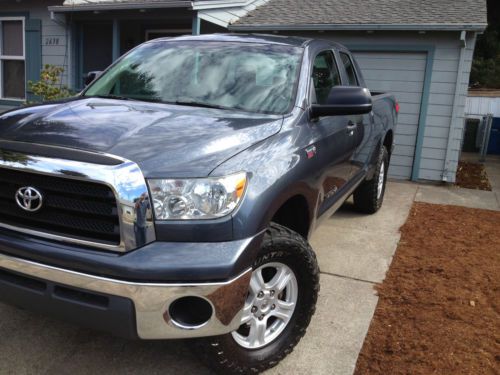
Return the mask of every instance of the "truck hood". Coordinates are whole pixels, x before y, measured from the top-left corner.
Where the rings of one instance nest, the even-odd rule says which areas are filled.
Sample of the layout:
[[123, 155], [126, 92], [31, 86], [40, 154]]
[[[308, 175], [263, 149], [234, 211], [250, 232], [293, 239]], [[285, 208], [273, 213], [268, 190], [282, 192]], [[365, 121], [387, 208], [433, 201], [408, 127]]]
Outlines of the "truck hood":
[[283, 121], [283, 116], [255, 114], [245, 112], [172, 105], [96, 98], [83, 98], [62, 103], [34, 106], [8, 112], [0, 116], [0, 139], [6, 140], [58, 146], [112, 154], [136, 162], [141, 168], [147, 178], [178, 177], [205, 177], [215, 168], [229, 158], [258, 142], [279, 132]]

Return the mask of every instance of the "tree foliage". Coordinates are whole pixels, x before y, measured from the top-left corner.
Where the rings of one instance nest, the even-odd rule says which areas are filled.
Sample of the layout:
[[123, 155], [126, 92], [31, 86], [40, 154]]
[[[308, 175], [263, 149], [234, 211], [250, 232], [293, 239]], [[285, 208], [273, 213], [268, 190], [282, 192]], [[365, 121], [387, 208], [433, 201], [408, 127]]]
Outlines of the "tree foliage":
[[470, 84], [475, 87], [494, 88], [500, 89], [500, 2], [497, 0], [488, 0], [488, 27], [484, 33], [478, 37], [474, 57], [470, 79]]
[[42, 102], [61, 99], [69, 97], [72, 95], [69, 89], [61, 83], [61, 77], [64, 71], [64, 68], [46, 64], [40, 74], [40, 80], [36, 82], [30, 81], [27, 83], [30, 90], [36, 96], [37, 100]]

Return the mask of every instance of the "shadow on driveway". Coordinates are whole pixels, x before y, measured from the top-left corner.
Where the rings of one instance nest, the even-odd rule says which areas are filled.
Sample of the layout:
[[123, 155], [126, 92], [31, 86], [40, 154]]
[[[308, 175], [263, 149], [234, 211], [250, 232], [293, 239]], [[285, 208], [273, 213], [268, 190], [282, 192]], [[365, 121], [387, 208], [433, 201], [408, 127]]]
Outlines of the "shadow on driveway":
[[180, 340], [160, 341], [135, 341], [122, 339], [98, 332], [81, 328], [0, 303], [0, 373], [5, 374], [99, 374], [211, 374], [193, 355], [189, 349], [189, 341]]

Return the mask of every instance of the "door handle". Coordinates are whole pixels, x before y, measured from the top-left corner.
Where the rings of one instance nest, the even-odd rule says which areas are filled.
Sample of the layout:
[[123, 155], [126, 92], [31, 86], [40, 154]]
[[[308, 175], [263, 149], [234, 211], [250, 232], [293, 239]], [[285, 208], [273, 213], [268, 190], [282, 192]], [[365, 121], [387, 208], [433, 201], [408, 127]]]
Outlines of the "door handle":
[[348, 127], [347, 125], [346, 130], [349, 136], [353, 136], [355, 131], [358, 125], [350, 121], [348, 124]]

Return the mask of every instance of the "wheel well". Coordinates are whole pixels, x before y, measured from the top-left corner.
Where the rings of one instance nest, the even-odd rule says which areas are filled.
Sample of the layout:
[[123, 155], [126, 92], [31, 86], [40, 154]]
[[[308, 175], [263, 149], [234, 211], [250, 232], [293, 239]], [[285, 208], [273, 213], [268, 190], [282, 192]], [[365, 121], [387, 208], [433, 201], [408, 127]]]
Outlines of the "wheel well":
[[393, 131], [391, 130], [389, 130], [386, 134], [383, 144], [386, 148], [390, 157], [392, 149], [393, 141]]
[[302, 195], [297, 195], [287, 200], [278, 210], [273, 216], [272, 221], [288, 228], [300, 234], [306, 239], [308, 236], [310, 224], [308, 205], [307, 201]]

